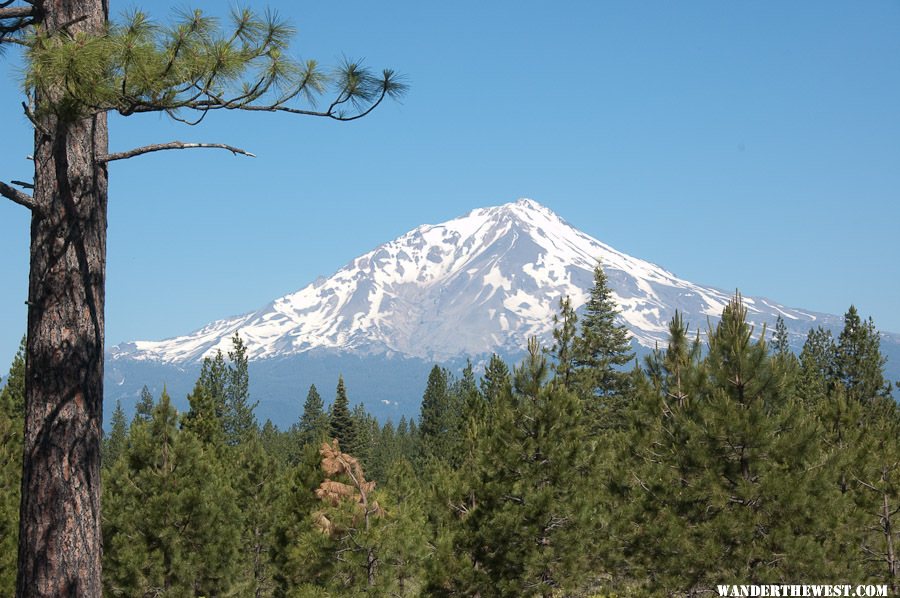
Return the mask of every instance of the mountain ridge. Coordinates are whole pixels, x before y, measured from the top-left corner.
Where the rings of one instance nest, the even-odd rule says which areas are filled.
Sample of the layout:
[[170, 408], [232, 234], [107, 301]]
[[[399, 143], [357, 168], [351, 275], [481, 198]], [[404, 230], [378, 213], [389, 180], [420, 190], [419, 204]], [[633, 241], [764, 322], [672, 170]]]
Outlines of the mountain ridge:
[[[250, 360], [280, 357], [321, 349], [371, 355], [396, 354], [437, 361], [494, 351], [505, 354], [522, 348], [530, 335], [548, 339], [560, 297], [569, 295], [577, 309], [586, 301], [596, 259], [602, 264], [621, 315], [637, 344], [647, 347], [665, 343], [668, 323], [677, 308], [694, 327], [705, 327], [707, 318], [715, 322], [732, 294], [683, 279], [656, 264], [622, 253], [577, 229], [537, 201], [525, 198], [503, 205], [472, 210], [468, 214], [439, 224], [424, 224], [350, 261], [330, 277], [323, 277], [252, 312], [215, 321], [191, 333], [159, 341], [135, 341], [118, 345], [109, 350], [113, 359], [147, 360], [172, 364], [194, 363], [218, 350], [228, 351], [232, 334], [239, 333], [247, 345]], [[833, 330], [842, 324], [840, 317], [784, 306], [763, 297], [744, 297], [753, 324], [773, 326], [776, 316], [783, 316], [797, 343], [810, 327], [820, 325]]]

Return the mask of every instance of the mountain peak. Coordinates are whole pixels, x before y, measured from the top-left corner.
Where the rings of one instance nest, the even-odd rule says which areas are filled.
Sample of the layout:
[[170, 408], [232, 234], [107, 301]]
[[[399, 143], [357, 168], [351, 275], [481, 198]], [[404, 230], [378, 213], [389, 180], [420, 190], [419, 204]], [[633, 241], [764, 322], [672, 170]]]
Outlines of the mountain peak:
[[[560, 298], [569, 296], [576, 308], [585, 303], [597, 260], [604, 266], [614, 298], [621, 309], [620, 320], [626, 324], [637, 342], [649, 347], [666, 341], [667, 325], [677, 308], [694, 327], [705, 327], [708, 318], [717, 319], [731, 295], [686, 281], [649, 262], [621, 253], [569, 225], [551, 210], [532, 199], [523, 198], [500, 206], [481, 208], [446, 222], [417, 228], [351, 261], [328, 279], [320, 279], [247, 315], [214, 322], [192, 334], [161, 341], [138, 341], [113, 348], [113, 356], [177, 363], [191, 362], [229, 348], [231, 336], [237, 333], [245, 340], [251, 360], [301, 353], [314, 349], [365, 354], [398, 354], [438, 361], [457, 356], [521, 351], [530, 335], [549, 339]], [[785, 308], [761, 299], [745, 298], [751, 317], [772, 324], [779, 313], [789, 321], [810, 323], [819, 316]]]

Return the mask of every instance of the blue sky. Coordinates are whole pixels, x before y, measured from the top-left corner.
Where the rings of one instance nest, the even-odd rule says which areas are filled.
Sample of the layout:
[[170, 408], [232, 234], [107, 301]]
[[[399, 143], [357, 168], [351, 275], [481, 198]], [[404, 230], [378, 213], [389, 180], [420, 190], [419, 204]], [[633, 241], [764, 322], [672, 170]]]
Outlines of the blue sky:
[[[217, 318], [249, 311], [333, 271], [356, 256], [420, 224], [445, 220], [479, 207], [531, 196], [579, 228], [623, 251], [661, 265], [687, 279], [824, 312], [841, 313], [853, 302], [883, 330], [900, 331], [900, 269], [896, 263], [900, 208], [900, 2], [698, 2], [435, 2], [397, 1], [339, 3], [249, 2], [252, 7], [274, 7], [298, 28], [294, 54], [334, 65], [345, 56], [405, 72], [412, 89], [402, 103], [386, 105], [359, 122], [343, 124], [287, 115], [217, 113], [190, 129], [154, 115], [111, 119], [111, 150], [170, 140], [225, 142], [256, 152], [256, 160], [208, 150], [162, 153], [111, 164], [107, 317], [107, 344], [183, 334]], [[24, 209], [0, 202], [0, 370], [9, 362], [26, 325], [28, 218]], [[14, 50], [2, 57], [4, 83], [0, 88], [0, 175], [4, 180], [29, 178], [31, 133], [20, 111]], [[217, 12], [227, 3], [206, 1], [189, 5]], [[112, 1], [113, 14], [133, 5]]]

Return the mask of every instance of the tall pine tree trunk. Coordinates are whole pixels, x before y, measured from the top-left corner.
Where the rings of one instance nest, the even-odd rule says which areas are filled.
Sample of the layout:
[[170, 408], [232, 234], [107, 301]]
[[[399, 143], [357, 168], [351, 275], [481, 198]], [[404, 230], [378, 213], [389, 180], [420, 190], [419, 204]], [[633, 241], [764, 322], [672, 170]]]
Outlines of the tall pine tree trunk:
[[[97, 159], [108, 153], [106, 114], [62, 119], [40, 109], [59, 100], [58, 91], [49, 90], [35, 98], [37, 109], [34, 160], [35, 167], [34, 198], [39, 207], [32, 215], [26, 363], [26, 415], [17, 594], [19, 598], [61, 596], [97, 597], [101, 596], [100, 465], [100, 442], [102, 418], [107, 185], [106, 167]], [[43, 0], [35, 3], [46, 31], [103, 33], [107, 18], [107, 0]]]

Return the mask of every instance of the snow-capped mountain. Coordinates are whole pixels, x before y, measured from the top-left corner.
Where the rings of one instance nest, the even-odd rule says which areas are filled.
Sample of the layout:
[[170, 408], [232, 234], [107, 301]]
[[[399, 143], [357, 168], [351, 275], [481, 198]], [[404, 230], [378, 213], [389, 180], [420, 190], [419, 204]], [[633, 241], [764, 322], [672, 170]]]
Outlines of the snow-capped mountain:
[[[226, 353], [236, 332], [246, 341], [251, 361], [292, 355], [316, 349], [335, 350], [360, 355], [399, 355], [437, 361], [494, 351], [507, 354], [520, 352], [532, 334], [548, 340], [560, 298], [569, 295], [576, 307], [585, 303], [597, 260], [601, 262], [621, 311], [621, 317], [639, 344], [649, 348], [666, 342], [668, 323], [678, 308], [694, 328], [706, 329], [708, 318], [715, 322], [732, 293], [689, 282], [652, 263], [626, 255], [574, 228], [547, 208], [528, 198], [513, 203], [475, 210], [461, 217], [437, 225], [423, 225], [353, 260], [329, 278], [319, 280], [252, 313], [214, 322], [190, 334], [161, 341], [137, 341], [113, 347], [111, 357], [176, 365], [195, 363], [219, 349]], [[752, 321], [760, 328], [764, 322], [771, 327], [781, 314], [798, 342], [811, 326], [840, 327], [839, 317], [789, 308], [763, 298], [744, 297]]]

